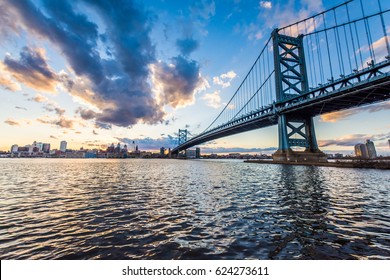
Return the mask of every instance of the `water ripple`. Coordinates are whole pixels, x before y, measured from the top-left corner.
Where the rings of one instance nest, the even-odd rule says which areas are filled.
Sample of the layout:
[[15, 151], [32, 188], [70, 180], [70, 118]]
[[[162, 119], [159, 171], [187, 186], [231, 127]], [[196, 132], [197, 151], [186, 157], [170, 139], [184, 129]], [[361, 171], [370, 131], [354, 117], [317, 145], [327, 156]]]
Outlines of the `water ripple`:
[[1, 159], [0, 167], [0, 258], [5, 259], [390, 259], [390, 175], [389, 171], [326, 168], [320, 167], [246, 164], [240, 161], [152, 160], [142, 160], [18, 159]]

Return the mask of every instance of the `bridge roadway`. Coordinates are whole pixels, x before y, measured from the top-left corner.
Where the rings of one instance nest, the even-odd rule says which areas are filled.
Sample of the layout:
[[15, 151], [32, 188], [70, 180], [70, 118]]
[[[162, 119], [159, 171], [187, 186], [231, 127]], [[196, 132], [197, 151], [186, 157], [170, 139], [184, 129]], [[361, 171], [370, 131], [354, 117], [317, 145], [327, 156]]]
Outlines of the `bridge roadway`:
[[243, 132], [278, 124], [278, 115], [283, 113], [293, 117], [293, 116], [302, 114], [308, 116], [314, 116], [352, 108], [383, 101], [390, 99], [390, 58], [383, 62], [366, 68], [349, 75], [320, 86], [305, 93], [257, 110], [241, 116], [224, 124], [202, 133], [190, 139], [181, 145], [174, 148], [171, 153], [176, 153], [202, 143]]

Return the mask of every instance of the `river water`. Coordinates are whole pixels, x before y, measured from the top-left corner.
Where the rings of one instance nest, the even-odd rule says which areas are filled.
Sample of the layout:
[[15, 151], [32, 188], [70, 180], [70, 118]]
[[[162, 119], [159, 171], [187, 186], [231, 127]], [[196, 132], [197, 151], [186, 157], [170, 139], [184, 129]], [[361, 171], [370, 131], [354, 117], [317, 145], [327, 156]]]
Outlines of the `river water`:
[[390, 259], [390, 172], [385, 170], [347, 169], [323, 167], [252, 164], [234, 160], [106, 159], [0, 159], [0, 259]]

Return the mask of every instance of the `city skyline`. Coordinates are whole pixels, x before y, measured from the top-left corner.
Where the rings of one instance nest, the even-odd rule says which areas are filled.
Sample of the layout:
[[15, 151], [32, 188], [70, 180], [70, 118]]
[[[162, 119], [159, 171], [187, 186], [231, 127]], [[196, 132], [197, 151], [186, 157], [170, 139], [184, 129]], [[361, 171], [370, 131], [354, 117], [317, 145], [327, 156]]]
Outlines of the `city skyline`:
[[[3, 39], [0, 45], [0, 95], [2, 99], [0, 114], [0, 128], [2, 132], [0, 150], [8, 150], [16, 142], [31, 143], [36, 139], [46, 142], [66, 140], [70, 148], [93, 147], [119, 142], [126, 143], [137, 142], [147, 150], [157, 150], [161, 147], [174, 147], [178, 129], [186, 128], [193, 134], [199, 133], [208, 126], [233, 94], [252, 64], [273, 28], [280, 27], [337, 5], [343, 1], [315, 1], [304, 0], [294, 4], [290, 1], [197, 1], [191, 4], [174, 1], [128, 1], [120, 7], [110, 3], [79, 1], [73, 3], [44, 1], [26, 1], [24, 5], [4, 0], [0, 5], [2, 11], [0, 33]], [[390, 101], [333, 113], [315, 118], [316, 133], [321, 151], [353, 152], [355, 145], [370, 139], [376, 143], [378, 155], [389, 155], [388, 140], [390, 136], [389, 112]], [[267, 128], [216, 140], [200, 148], [217, 151], [250, 151], [254, 149], [270, 150], [277, 147], [277, 127]], [[372, 43], [375, 48], [384, 48], [384, 40]], [[382, 0], [383, 9], [388, 9], [389, 4]], [[386, 22], [386, 29], [390, 29], [390, 22]]]

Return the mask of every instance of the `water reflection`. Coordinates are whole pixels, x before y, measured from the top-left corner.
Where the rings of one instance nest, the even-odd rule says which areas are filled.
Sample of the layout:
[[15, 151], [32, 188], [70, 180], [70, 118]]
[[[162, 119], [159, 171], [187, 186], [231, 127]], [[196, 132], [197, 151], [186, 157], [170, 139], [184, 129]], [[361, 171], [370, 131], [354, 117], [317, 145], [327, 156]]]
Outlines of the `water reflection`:
[[238, 161], [120, 160], [1, 160], [0, 163], [0, 231], [0, 258], [5, 259], [243, 259], [317, 259], [390, 258], [390, 207], [388, 202], [390, 195], [390, 173], [385, 171], [270, 165], [247, 164]]

